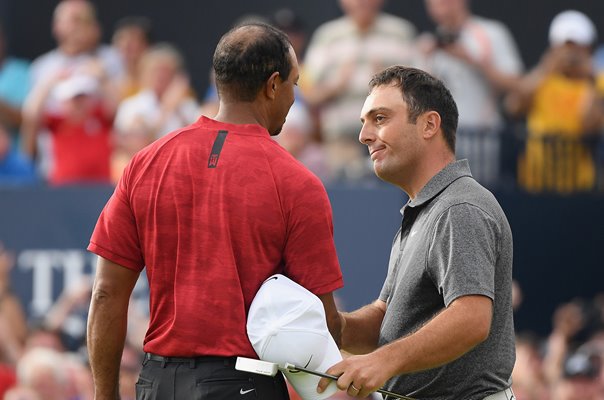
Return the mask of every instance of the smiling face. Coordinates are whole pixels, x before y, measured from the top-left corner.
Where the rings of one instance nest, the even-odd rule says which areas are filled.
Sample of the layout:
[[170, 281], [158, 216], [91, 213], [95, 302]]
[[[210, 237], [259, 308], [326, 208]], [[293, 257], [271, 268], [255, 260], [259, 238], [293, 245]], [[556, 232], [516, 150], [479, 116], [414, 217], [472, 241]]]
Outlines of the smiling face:
[[408, 107], [402, 96], [401, 89], [393, 85], [383, 85], [374, 87], [366, 100], [361, 113], [362, 128], [359, 137], [360, 142], [367, 145], [376, 175], [381, 179], [401, 187], [405, 186], [418, 167], [423, 151], [424, 146], [422, 138], [422, 133], [417, 122], [413, 123], [409, 121]]

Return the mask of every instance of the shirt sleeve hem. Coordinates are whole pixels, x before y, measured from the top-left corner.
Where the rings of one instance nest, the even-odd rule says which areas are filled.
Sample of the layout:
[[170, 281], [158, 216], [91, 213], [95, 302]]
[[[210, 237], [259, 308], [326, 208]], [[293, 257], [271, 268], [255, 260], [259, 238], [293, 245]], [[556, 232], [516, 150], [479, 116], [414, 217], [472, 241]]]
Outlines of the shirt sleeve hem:
[[445, 298], [445, 306], [447, 307], [455, 300], [461, 297], [466, 296], [478, 295], [482, 295], [494, 300], [494, 294], [492, 291], [485, 289], [476, 289], [474, 290], [470, 290], [468, 291], [455, 293], [450, 295]]
[[136, 272], [140, 272], [144, 267], [135, 261], [119, 255], [96, 244], [91, 241], [87, 249], [91, 252], [108, 260], [126, 268], [132, 270]]
[[336, 291], [338, 289], [342, 288], [344, 285], [342, 277], [340, 277], [335, 280], [331, 282], [315, 288], [308, 288], [309, 292], [310, 291], [317, 296]]

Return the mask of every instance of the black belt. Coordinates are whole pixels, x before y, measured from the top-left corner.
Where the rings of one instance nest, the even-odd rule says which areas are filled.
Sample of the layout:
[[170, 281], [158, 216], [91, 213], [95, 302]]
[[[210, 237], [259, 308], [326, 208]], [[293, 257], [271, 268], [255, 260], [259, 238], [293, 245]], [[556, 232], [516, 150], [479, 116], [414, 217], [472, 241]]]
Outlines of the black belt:
[[235, 364], [235, 357], [206, 356], [190, 357], [166, 357], [150, 353], [145, 353], [144, 361], [154, 361], [161, 362], [163, 367], [169, 363], [188, 363], [193, 369], [197, 363], [222, 363], [226, 366], [233, 365]]

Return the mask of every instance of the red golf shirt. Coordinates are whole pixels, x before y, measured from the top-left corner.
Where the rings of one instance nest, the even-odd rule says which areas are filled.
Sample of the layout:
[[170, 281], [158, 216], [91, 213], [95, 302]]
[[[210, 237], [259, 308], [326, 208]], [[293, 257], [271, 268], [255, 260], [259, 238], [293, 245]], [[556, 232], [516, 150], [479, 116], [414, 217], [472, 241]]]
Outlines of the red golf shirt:
[[334, 244], [331, 207], [322, 183], [271, 138], [265, 129], [257, 125], [239, 125], [225, 124], [203, 117], [198, 122], [166, 136], [139, 152], [126, 168], [122, 178], [100, 216], [88, 247], [90, 251], [134, 271], [141, 271], [145, 266], [150, 288], [150, 324], [145, 340], [144, 351], [166, 356], [256, 356], [246, 334], [246, 318], [250, 303], [262, 282], [273, 273], [283, 273], [315, 294], [324, 294], [340, 288], [343, 284]]

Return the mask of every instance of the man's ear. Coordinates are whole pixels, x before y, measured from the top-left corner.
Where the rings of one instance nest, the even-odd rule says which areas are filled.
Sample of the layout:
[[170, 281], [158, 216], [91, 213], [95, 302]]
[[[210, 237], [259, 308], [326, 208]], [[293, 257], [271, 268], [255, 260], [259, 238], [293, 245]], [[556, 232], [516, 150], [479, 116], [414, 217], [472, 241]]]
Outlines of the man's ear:
[[441, 129], [441, 118], [437, 111], [428, 111], [421, 116], [422, 122], [422, 127], [423, 131], [422, 134], [425, 139], [429, 139], [436, 136], [436, 135]]
[[278, 87], [281, 82], [281, 80], [279, 72], [273, 72], [269, 78], [266, 82], [265, 87], [265, 92], [268, 98], [274, 100], [276, 96], [276, 91]]

